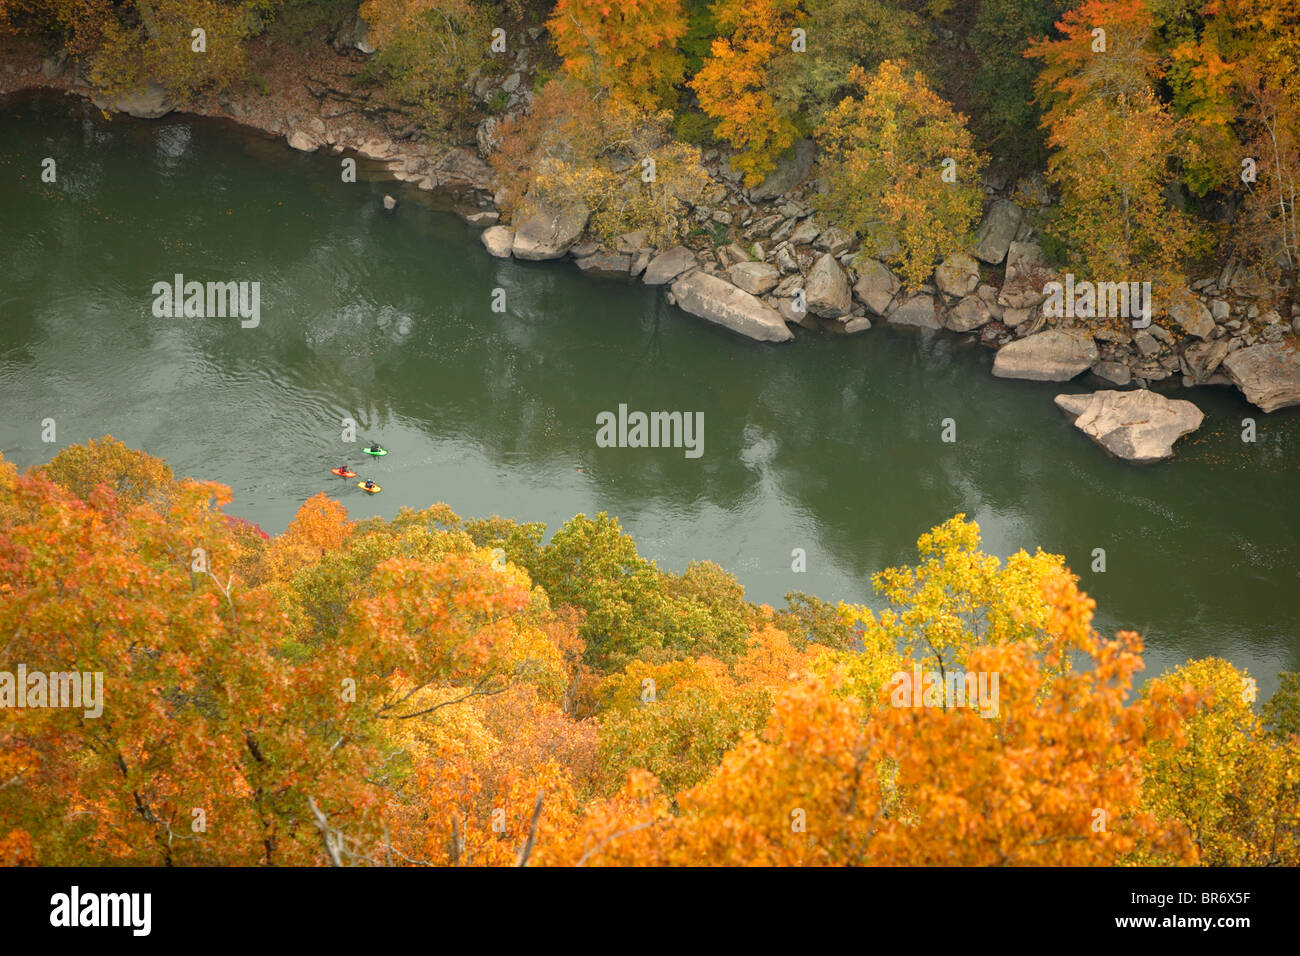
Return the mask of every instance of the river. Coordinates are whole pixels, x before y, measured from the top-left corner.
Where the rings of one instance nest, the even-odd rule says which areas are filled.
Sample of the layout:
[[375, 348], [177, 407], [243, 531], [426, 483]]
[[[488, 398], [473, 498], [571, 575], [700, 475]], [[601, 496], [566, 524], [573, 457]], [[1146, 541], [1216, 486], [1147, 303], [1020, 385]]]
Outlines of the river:
[[[1034, 546], [1063, 554], [1099, 604], [1099, 628], [1137, 627], [1147, 639], [1147, 676], [1193, 657], [1217, 655], [1249, 669], [1267, 697], [1280, 670], [1300, 670], [1300, 408], [1265, 416], [1228, 388], [1171, 393], [1200, 405], [1207, 420], [1168, 463], [1141, 468], [1113, 460], [1067, 423], [1051, 396], [1087, 388], [992, 378], [992, 353], [949, 334], [882, 328], [847, 339], [808, 333], [781, 347], [746, 341], [668, 306], [660, 290], [582, 275], [572, 264], [502, 261], [487, 256], [474, 230], [423, 193], [363, 174], [344, 183], [337, 155], [305, 155], [229, 123], [182, 116], [151, 122], [112, 118], [74, 98], [45, 93], [0, 100], [0, 450], [22, 468], [48, 460], [59, 448], [107, 433], [167, 460], [174, 471], [231, 485], [236, 501], [227, 509], [278, 533], [305, 498], [323, 488], [360, 518], [445, 501], [463, 516], [503, 515], [557, 526], [577, 512], [609, 511], [634, 537], [641, 552], [669, 570], [709, 558], [738, 576], [752, 600], [778, 604], [791, 589], [878, 605], [869, 577], [884, 566], [915, 561], [915, 537], [959, 511], [980, 522], [986, 550], [1002, 555]], [[261, 324], [245, 329], [238, 318], [155, 318], [152, 288], [179, 273], [188, 280], [260, 282]], [[597, 414], [630, 410], [704, 413], [703, 455], [691, 459], [681, 449], [597, 448]], [[392, 452], [373, 462], [340, 439], [345, 416]], [[327, 473], [343, 460], [384, 486], [373, 498]], [[1258, 421], [1258, 442], [1241, 442], [1241, 420]], [[57, 443], [40, 441], [45, 418], [56, 419]], [[40, 181], [45, 157], [56, 160], [56, 183]], [[807, 572], [791, 571], [795, 548], [807, 552]], [[1091, 571], [1096, 548], [1105, 549], [1106, 572]], [[391, 215], [380, 208], [384, 192], [400, 200]], [[955, 422], [956, 442], [940, 439], [947, 418]], [[504, 290], [506, 312], [491, 309], [496, 289]]]

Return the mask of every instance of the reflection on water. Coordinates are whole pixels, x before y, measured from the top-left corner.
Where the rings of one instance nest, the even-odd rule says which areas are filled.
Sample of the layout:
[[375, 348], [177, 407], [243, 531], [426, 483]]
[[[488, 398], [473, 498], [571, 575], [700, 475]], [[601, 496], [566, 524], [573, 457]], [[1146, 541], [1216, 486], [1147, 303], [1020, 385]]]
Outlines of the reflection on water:
[[[1099, 602], [1101, 627], [1138, 626], [1157, 669], [1214, 653], [1250, 669], [1267, 695], [1279, 670], [1300, 668], [1300, 413], [1259, 414], [1230, 389], [1185, 393], [1206, 412], [1206, 423], [1169, 464], [1141, 469], [1113, 461], [1067, 424], [1050, 400], [1056, 391], [1084, 388], [993, 379], [990, 354], [952, 336], [880, 329], [850, 339], [802, 335], [787, 347], [750, 343], [669, 308], [658, 290], [583, 277], [569, 264], [504, 262], [487, 256], [471, 230], [423, 195], [387, 182], [342, 183], [336, 156], [294, 154], [280, 143], [185, 117], [149, 123], [102, 117], [71, 98], [11, 100], [0, 113], [0, 447], [20, 467], [46, 460], [55, 450], [39, 442], [41, 418], [56, 417], [60, 446], [109, 433], [167, 459], [176, 471], [225, 482], [235, 490], [233, 511], [279, 532], [305, 497], [326, 489], [360, 517], [445, 500], [463, 515], [501, 514], [555, 526], [575, 513], [608, 510], [633, 533], [642, 552], [673, 569], [707, 557], [738, 575], [752, 599], [778, 604], [789, 590], [874, 603], [869, 576], [885, 566], [913, 560], [916, 535], [960, 511], [979, 520], [989, 551], [1039, 547], [1064, 554]], [[154, 319], [151, 284], [179, 272], [193, 279], [261, 282], [262, 322], [242, 330], [237, 319]], [[704, 413], [706, 450], [698, 460], [673, 449], [597, 448], [596, 415], [619, 406]], [[326, 479], [342, 458], [382, 483], [385, 494], [372, 498]], [[370, 461], [338, 441], [344, 416], [393, 453]], [[1261, 423], [1257, 445], [1239, 441], [1240, 420], [1250, 414]], [[39, 183], [40, 158], [58, 156], [59, 183]], [[1094, 548], [1107, 551], [1107, 573], [1089, 572]], [[939, 440], [944, 418], [956, 420], [957, 442]], [[806, 573], [790, 570], [795, 547], [807, 553]], [[400, 198], [395, 215], [379, 208], [385, 191]], [[507, 314], [490, 310], [496, 288], [506, 293]]]

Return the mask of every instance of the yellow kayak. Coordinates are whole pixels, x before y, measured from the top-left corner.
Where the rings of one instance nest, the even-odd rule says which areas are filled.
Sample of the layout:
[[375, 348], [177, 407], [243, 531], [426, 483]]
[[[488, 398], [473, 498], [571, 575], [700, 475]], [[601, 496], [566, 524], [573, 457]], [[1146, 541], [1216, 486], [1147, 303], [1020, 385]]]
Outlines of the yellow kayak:
[[382, 489], [378, 484], [373, 485], [373, 487], [367, 488], [365, 482], [359, 482], [358, 487], [367, 492], [373, 494], [379, 493]]

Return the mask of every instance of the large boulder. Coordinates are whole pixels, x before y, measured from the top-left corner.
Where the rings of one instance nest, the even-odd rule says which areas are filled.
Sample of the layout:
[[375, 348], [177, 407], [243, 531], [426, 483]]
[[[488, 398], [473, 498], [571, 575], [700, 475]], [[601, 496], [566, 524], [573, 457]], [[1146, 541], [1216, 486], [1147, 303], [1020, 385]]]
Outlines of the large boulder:
[[670, 288], [678, 306], [685, 311], [757, 340], [779, 342], [791, 340], [793, 336], [782, 317], [778, 312], [743, 290], [720, 278], [697, 271], [675, 281]]
[[698, 264], [695, 254], [689, 249], [683, 246], [677, 246], [663, 252], [651, 259], [643, 275], [643, 282], [648, 285], [661, 285], [669, 283], [688, 270], [696, 268]]
[[320, 145], [311, 132], [302, 127], [293, 127], [286, 137], [287, 144], [294, 150], [305, 152], [314, 152]]
[[963, 333], [972, 331], [982, 326], [991, 320], [992, 314], [989, 305], [981, 296], [972, 293], [964, 297], [947, 315], [944, 323], [947, 328], [955, 332]]
[[457, 147], [447, 150], [432, 166], [432, 175], [437, 185], [448, 188], [459, 189], [467, 187], [491, 192], [495, 181], [495, 173], [491, 166], [478, 155], [467, 149]]
[[1046, 300], [1045, 284], [1053, 278], [1053, 273], [1045, 260], [1040, 246], [1035, 242], [1020, 242], [1012, 241], [1007, 254], [1004, 284], [997, 298], [998, 303], [1005, 307], [1015, 309], [1028, 309]]
[[1023, 217], [1023, 210], [1015, 203], [1006, 199], [996, 199], [990, 206], [977, 231], [975, 255], [985, 262], [995, 265], [1001, 263], [1006, 256], [1011, 242], [1015, 239]]
[[576, 203], [563, 207], [556, 207], [544, 202], [537, 202], [532, 213], [517, 222], [512, 253], [516, 258], [528, 260], [545, 260], [561, 258], [578, 239], [587, 225], [590, 213], [586, 204]]
[[974, 257], [966, 253], [955, 253], [947, 258], [935, 271], [935, 283], [941, 292], [955, 299], [959, 299], [973, 292], [979, 284], [979, 263]]
[[1188, 294], [1177, 297], [1175, 302], [1170, 307], [1170, 316], [1189, 334], [1201, 339], [1208, 339], [1214, 331], [1215, 323], [1212, 313], [1200, 300]]
[[795, 143], [793, 155], [779, 161], [775, 170], [760, 184], [749, 191], [750, 200], [757, 202], [777, 198], [803, 181], [810, 172], [815, 153], [814, 143], [810, 140], [801, 140]]
[[1197, 380], [1203, 382], [1216, 372], [1228, 353], [1229, 339], [1225, 337], [1208, 342], [1199, 342], [1188, 346], [1184, 353], [1188, 364]]
[[1300, 404], [1300, 353], [1279, 343], [1271, 343], [1243, 348], [1227, 356], [1222, 363], [1223, 368], [1249, 401], [1267, 412]]
[[914, 326], [929, 329], [940, 329], [941, 325], [936, 314], [933, 296], [926, 294], [918, 294], [895, 302], [888, 312], [887, 317], [890, 324]]
[[353, 33], [353, 47], [367, 56], [375, 53], [376, 49], [370, 41], [368, 31], [368, 25], [362, 17], [358, 16], [355, 23]]
[[490, 255], [500, 258], [507, 258], [511, 257], [514, 240], [514, 232], [506, 226], [496, 225], [485, 230], [480, 238]]
[[781, 273], [775, 266], [762, 262], [746, 261], [733, 264], [727, 269], [729, 278], [736, 286], [753, 295], [762, 295], [772, 290], [780, 280]]
[[1190, 401], [1168, 399], [1147, 389], [1125, 391], [1105, 390], [1083, 395], [1057, 395], [1054, 402], [1073, 419], [1074, 425], [1112, 454], [1127, 461], [1149, 463], [1172, 457], [1174, 444], [1179, 438], [1196, 430], [1203, 422], [1203, 413]]
[[993, 374], [998, 377], [1046, 381], [1066, 381], [1089, 369], [1099, 361], [1100, 357], [1092, 336], [1063, 330], [1049, 330], [1034, 334], [1008, 344], [997, 351], [993, 367]]
[[805, 288], [808, 311], [822, 318], [837, 318], [848, 314], [852, 307], [852, 296], [847, 277], [833, 255], [825, 253], [816, 262], [808, 275]]
[[883, 317], [900, 288], [900, 282], [882, 263], [874, 259], [866, 259], [856, 266], [860, 275], [853, 288], [855, 295], [869, 310]]
[[92, 101], [98, 108], [125, 113], [135, 118], [148, 119], [160, 118], [173, 110], [174, 106], [168, 94], [161, 84], [152, 78], [147, 81], [145, 86], [109, 97], [97, 96]]

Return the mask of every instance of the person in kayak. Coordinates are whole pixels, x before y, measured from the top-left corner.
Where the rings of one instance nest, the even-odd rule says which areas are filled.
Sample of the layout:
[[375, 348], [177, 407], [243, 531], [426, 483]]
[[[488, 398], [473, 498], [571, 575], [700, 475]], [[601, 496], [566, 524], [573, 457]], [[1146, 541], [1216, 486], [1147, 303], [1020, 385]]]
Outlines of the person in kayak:
[[351, 470], [349, 464], [345, 464], [336, 469], [338, 473], [346, 477], [354, 474]]
[[378, 443], [373, 441], [368, 451], [372, 453], [376, 453], [384, 450]]
[[366, 490], [373, 490], [376, 486], [374, 482], [370, 479], [365, 479], [364, 486]]

